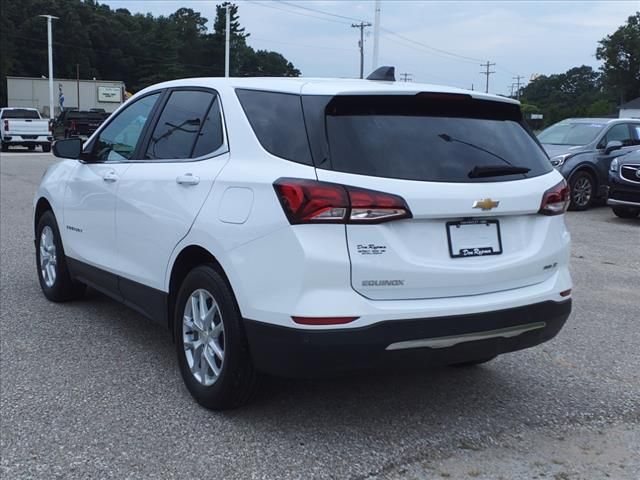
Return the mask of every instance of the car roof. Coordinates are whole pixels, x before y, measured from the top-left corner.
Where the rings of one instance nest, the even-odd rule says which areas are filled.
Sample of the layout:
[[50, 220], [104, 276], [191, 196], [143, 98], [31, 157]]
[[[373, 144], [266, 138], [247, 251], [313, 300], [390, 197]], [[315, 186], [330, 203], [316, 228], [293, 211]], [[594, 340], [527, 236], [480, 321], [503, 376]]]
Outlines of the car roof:
[[518, 101], [511, 98], [475, 91], [446, 86], [412, 82], [398, 82], [356, 79], [292, 77], [248, 77], [244, 78], [234, 77], [227, 78], [219, 77], [204, 77], [175, 80], [154, 85], [142, 91], [145, 92], [162, 88], [193, 86], [216, 88], [231, 88], [259, 90], [294, 94], [317, 95], [373, 95], [416, 94], [420, 92], [466, 94], [478, 99], [496, 101], [519, 105]]
[[620, 118], [593, 118], [582, 117], [578, 118], [567, 118], [561, 122], [584, 123], [600, 123], [605, 124], [623, 122], [630, 122], [628, 121], [636, 122], [640, 122], [640, 120], [636, 119]]

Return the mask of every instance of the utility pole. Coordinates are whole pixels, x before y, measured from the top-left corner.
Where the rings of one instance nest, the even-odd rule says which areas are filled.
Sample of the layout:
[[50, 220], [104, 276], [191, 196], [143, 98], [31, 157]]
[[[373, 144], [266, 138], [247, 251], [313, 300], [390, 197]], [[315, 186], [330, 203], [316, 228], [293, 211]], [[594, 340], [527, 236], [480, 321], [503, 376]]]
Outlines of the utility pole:
[[485, 93], [488, 93], [489, 85], [489, 75], [495, 73], [495, 71], [490, 71], [490, 67], [497, 65], [494, 63], [492, 63], [488, 61], [487, 60], [486, 64], [481, 64], [481, 66], [486, 68], [486, 71], [480, 72], [482, 74], [486, 75], [486, 86]]
[[374, 39], [373, 50], [372, 67], [372, 71], [378, 67], [379, 63], [379, 46], [380, 24], [380, 20], [381, 0], [375, 0], [374, 28]]
[[49, 116], [50, 120], [54, 118], [55, 107], [53, 98], [53, 66], [52, 43], [52, 19], [57, 19], [59, 18], [54, 16], [48, 15], [39, 15], [39, 17], [47, 18], [48, 54], [49, 88], [49, 110], [50, 108]]
[[230, 50], [230, 5], [226, 5], [225, 8], [225, 77], [229, 78]]
[[76, 71], [77, 91], [77, 102], [78, 112], [80, 109], [80, 92], [79, 73], [79, 64], [76, 64]]
[[364, 69], [364, 27], [370, 27], [372, 23], [365, 22], [361, 22], [358, 24], [352, 24], [351, 27], [360, 29], [360, 38], [359, 42], [360, 56], [360, 79], [364, 78], [363, 77]]
[[400, 77], [402, 77], [401, 81], [405, 82], [409, 82], [413, 81], [412, 76], [414, 74], [410, 73], [399, 73]]
[[524, 79], [524, 76], [517, 75], [517, 76], [512, 78], [515, 80], [516, 80], [516, 97], [518, 101], [520, 98], [520, 91], [521, 79]]

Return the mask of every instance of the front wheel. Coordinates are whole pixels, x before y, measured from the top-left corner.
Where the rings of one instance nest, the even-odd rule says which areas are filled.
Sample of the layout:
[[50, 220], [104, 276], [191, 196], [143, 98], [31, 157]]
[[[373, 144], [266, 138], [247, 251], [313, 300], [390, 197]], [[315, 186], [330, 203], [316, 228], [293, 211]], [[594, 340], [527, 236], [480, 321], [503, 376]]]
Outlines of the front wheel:
[[595, 191], [595, 182], [593, 178], [588, 172], [580, 171], [573, 175], [570, 181], [571, 202], [570, 203], [570, 210], [580, 211], [587, 210], [592, 205]]
[[69, 272], [56, 220], [52, 211], [48, 210], [40, 217], [36, 230], [36, 255], [38, 279], [44, 295], [50, 300], [56, 302], [67, 301], [82, 296], [86, 287], [82, 284], [73, 280]]
[[611, 207], [615, 215], [621, 218], [636, 218], [640, 213], [640, 208], [615, 207]]
[[242, 319], [231, 290], [219, 273], [211, 265], [202, 265], [192, 270], [185, 279], [177, 295], [174, 319], [174, 325], [178, 362], [182, 377], [190, 393], [199, 404], [209, 409], [220, 410], [235, 408], [249, 401], [257, 390], [258, 375], [253, 366], [242, 324]]

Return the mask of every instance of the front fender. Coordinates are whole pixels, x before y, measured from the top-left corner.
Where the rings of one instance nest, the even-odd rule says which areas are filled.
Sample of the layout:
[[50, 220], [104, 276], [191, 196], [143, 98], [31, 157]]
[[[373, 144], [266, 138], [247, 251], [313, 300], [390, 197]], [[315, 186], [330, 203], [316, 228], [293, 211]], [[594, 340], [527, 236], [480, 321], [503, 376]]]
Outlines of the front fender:
[[[36, 191], [33, 202], [33, 220], [35, 225], [35, 218], [38, 203], [41, 199], [45, 199], [50, 205], [60, 227], [64, 223], [64, 197], [68, 179], [78, 163], [74, 160], [64, 160], [48, 167], [44, 174]], [[60, 232], [64, 243], [64, 229], [60, 228]]]

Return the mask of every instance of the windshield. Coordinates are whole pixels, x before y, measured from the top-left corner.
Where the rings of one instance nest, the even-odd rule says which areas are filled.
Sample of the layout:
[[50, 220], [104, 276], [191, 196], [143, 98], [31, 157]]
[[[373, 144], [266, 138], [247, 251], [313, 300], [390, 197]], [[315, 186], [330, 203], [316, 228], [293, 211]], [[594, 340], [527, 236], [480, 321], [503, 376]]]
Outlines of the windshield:
[[563, 145], [572, 145], [579, 146], [588, 144], [594, 140], [604, 127], [603, 123], [582, 123], [560, 122], [542, 131], [538, 136], [539, 141], [544, 144]]
[[2, 113], [2, 118], [7, 119], [40, 119], [38, 112], [36, 110], [20, 109], [13, 109], [11, 110], [7, 110]]
[[424, 181], [461, 182], [505, 181], [537, 176], [548, 172], [551, 168], [544, 152], [521, 123], [519, 109], [516, 105], [447, 96], [420, 96], [344, 96], [334, 97], [325, 108], [325, 120], [329, 164], [317, 166], [343, 172], [382, 177]]

